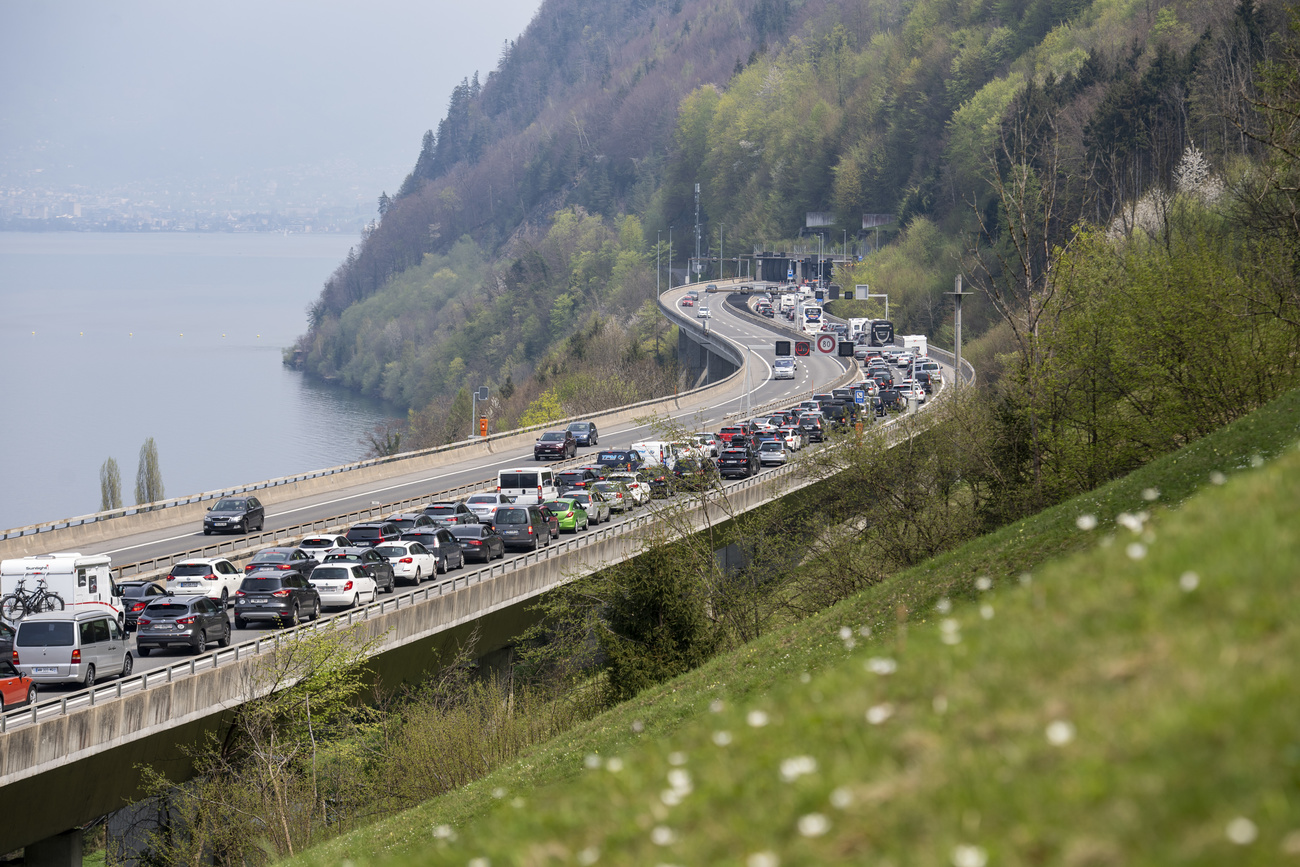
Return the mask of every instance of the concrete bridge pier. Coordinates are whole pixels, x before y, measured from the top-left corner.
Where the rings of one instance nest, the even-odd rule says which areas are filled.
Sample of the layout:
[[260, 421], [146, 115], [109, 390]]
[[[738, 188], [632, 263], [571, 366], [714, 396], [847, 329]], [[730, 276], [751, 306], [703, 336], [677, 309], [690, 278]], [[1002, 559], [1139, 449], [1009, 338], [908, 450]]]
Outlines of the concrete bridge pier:
[[83, 867], [83, 832], [79, 827], [45, 839], [27, 846], [24, 851], [24, 864], [30, 867]]

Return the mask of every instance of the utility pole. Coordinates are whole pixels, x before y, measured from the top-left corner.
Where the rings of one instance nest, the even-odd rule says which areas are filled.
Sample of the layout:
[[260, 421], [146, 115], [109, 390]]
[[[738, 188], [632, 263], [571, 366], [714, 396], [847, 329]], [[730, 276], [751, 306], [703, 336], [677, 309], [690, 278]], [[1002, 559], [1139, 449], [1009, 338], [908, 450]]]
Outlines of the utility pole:
[[661, 294], [660, 278], [661, 274], [660, 269], [660, 242], [661, 230], [657, 231], [656, 244], [656, 289], [657, 295]]
[[697, 182], [694, 186], [694, 195], [695, 217], [694, 229], [695, 239], [695, 260], [697, 272], [696, 276], [698, 277], [698, 265], [701, 255], [701, 235], [700, 216], [699, 212], [700, 208], [700, 186]]
[[720, 281], [725, 279], [723, 248], [723, 235], [724, 225], [720, 223], [719, 230], [719, 277]]
[[955, 291], [950, 293], [955, 299], [954, 322], [954, 340], [955, 372], [954, 388], [959, 388], [962, 380], [961, 355], [962, 344], [961, 325], [961, 312], [962, 300], [965, 294], [963, 290], [961, 273], [955, 277]]
[[671, 267], [673, 259], [673, 250], [672, 237], [673, 227], [670, 225], [670, 232], [668, 252], [668, 283], [670, 291], [673, 288], [672, 285]]

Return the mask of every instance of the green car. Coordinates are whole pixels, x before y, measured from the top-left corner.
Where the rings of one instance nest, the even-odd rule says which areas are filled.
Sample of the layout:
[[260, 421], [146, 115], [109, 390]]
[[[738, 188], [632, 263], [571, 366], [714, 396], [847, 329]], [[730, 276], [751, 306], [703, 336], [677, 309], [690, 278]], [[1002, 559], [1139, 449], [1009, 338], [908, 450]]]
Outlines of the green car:
[[576, 533], [579, 529], [584, 530], [588, 529], [589, 523], [588, 515], [580, 503], [573, 499], [562, 498], [545, 502], [544, 506], [557, 517], [560, 530]]

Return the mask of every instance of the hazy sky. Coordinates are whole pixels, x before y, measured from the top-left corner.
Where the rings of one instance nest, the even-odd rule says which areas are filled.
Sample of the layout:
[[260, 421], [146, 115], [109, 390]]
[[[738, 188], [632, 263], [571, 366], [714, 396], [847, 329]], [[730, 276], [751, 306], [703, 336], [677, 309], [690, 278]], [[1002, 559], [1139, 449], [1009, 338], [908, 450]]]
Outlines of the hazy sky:
[[368, 195], [394, 191], [415, 162], [423, 132], [444, 116], [452, 87], [477, 70], [483, 80], [498, 62], [503, 42], [521, 35], [541, 0], [490, 0], [483, 2], [396, 0], [222, 0], [203, 3], [139, 0], [0, 0], [0, 181], [9, 184], [39, 168], [44, 182], [98, 185], [180, 177], [227, 177], [293, 166], [339, 179], [340, 187], [366, 186]]

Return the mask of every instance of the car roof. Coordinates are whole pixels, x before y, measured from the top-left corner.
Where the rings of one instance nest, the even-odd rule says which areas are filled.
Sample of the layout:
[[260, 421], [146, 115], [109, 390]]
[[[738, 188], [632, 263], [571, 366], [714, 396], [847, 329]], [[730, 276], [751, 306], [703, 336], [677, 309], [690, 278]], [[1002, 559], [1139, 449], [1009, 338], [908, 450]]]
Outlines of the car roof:
[[[189, 558], [177, 562], [173, 566], [192, 565], [211, 565], [228, 559], [214, 556], [213, 558]], [[123, 582], [118, 582], [119, 586]], [[265, 549], [268, 550], [275, 550], [273, 549]]]

